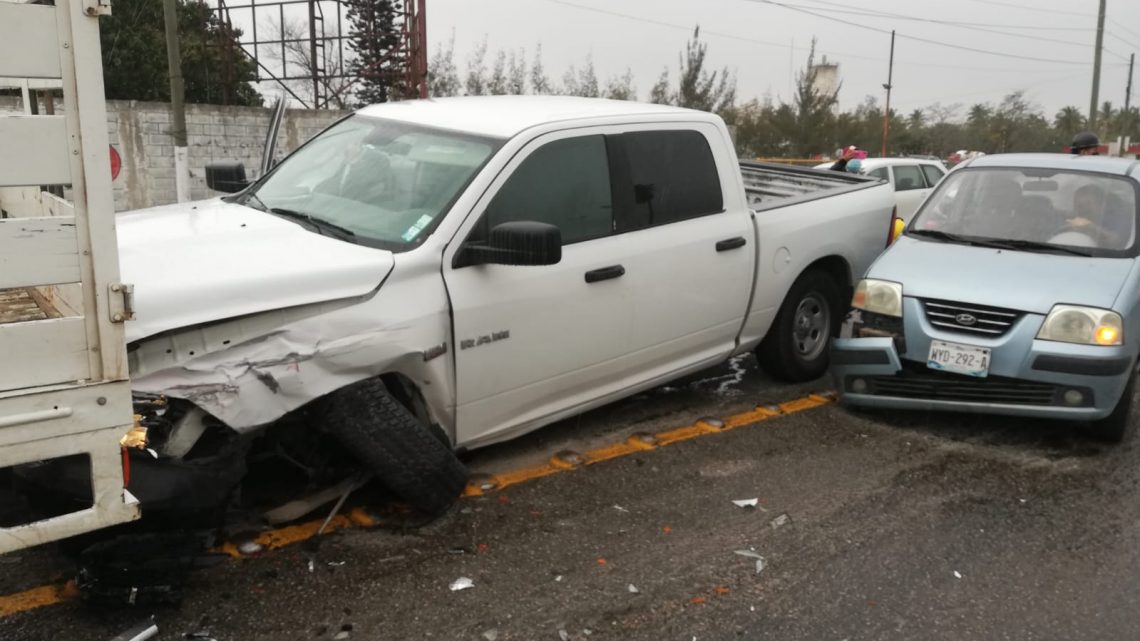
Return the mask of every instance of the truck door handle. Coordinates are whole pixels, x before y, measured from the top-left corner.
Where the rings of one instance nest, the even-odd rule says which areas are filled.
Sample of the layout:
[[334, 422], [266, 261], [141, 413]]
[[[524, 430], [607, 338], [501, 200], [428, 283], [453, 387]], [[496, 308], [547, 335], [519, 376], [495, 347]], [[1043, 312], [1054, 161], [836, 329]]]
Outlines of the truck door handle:
[[722, 240], [716, 243], [716, 251], [719, 252], [727, 251], [739, 248], [746, 245], [746, 239], [743, 237], [736, 237], [734, 238]]
[[589, 271], [585, 273], [585, 279], [586, 283], [592, 283], [621, 277], [625, 272], [623, 265], [615, 265]]

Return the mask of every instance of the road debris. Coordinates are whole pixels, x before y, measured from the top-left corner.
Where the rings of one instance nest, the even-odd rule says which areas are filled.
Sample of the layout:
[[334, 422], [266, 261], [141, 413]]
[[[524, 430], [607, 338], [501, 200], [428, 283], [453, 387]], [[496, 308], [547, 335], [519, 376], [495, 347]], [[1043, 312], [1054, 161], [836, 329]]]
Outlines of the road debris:
[[144, 641], [158, 635], [158, 628], [153, 617], [147, 621], [137, 625], [112, 638], [111, 641]]
[[556, 581], [554, 582], [562, 582], [564, 577], [562, 576], [564, 575], [557, 575], [554, 580]]
[[755, 559], [756, 573], [760, 574], [766, 566], [766, 561], [764, 557], [752, 550], [735, 550], [733, 554]]
[[475, 585], [473, 580], [467, 577], [459, 577], [449, 585], [451, 591], [459, 591], [471, 588]]
[[340, 510], [351, 493], [363, 486], [370, 480], [372, 475], [369, 473], [364, 473], [349, 479], [350, 483], [344, 487], [342, 494], [316, 533], [317, 537], [321, 537], [329, 524]]
[[561, 641], [569, 641], [570, 637], [568, 633], [565, 629], [558, 629], [558, 635]]
[[614, 506], [613, 504], [613, 508], [621, 512], [629, 513], [629, 510], [619, 505], [615, 504]]
[[496, 629], [490, 629], [483, 632], [481, 636], [487, 641], [497, 641], [499, 634]]
[[248, 556], [256, 554], [263, 550], [263, 546], [255, 540], [248, 539], [238, 543], [236, 547], [243, 556]]
[[629, 584], [627, 588], [630, 593], [635, 594], [640, 594], [640, 591], [633, 583]]
[[735, 500], [731, 501], [738, 507], [745, 508], [754, 508], [758, 507], [758, 498], [753, 498], [751, 499], [745, 499]]
[[791, 518], [786, 514], [782, 514], [774, 518], [770, 523], [772, 528], [777, 529], [789, 523]]
[[957, 579], [961, 579], [962, 577], [962, 576], [959, 572], [955, 570], [953, 573], [953, 574]]
[[309, 560], [307, 565], [308, 567], [308, 571], [311, 573], [315, 572], [315, 564], [314, 560], [310, 559]]

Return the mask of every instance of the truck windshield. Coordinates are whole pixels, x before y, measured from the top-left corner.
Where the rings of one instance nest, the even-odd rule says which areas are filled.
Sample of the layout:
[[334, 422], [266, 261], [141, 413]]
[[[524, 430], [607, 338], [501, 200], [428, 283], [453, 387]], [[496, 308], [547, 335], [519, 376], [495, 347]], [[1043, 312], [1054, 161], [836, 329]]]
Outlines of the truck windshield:
[[419, 244], [434, 228], [440, 218], [498, 146], [500, 141], [394, 121], [355, 115], [331, 127], [297, 150], [247, 191], [238, 196], [237, 202], [309, 224], [315, 231], [334, 230], [337, 237], [372, 246], [399, 251]]
[[977, 168], [952, 172], [923, 206], [907, 231], [908, 235], [946, 242], [959, 242], [1025, 251], [1051, 252], [1108, 257], [1134, 256], [1136, 252], [1137, 202], [1136, 188], [1132, 180], [1104, 174], [1033, 168]]

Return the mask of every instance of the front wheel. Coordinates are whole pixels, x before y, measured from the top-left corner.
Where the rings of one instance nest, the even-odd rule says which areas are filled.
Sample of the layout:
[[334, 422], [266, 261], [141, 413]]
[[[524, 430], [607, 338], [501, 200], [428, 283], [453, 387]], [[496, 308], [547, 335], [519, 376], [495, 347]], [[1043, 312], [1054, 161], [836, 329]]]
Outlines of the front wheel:
[[761, 366], [770, 376], [786, 382], [802, 382], [815, 379], [823, 375], [828, 368], [831, 339], [838, 332], [841, 316], [840, 312], [841, 302], [839, 287], [829, 275], [821, 271], [808, 271], [798, 278], [789, 291], [766, 337], [757, 349], [757, 357]]
[[332, 393], [324, 400], [323, 427], [372, 470], [378, 479], [400, 499], [421, 512], [435, 516], [443, 514], [456, 500], [466, 485], [467, 471], [455, 455], [444, 434], [442, 438], [393, 397], [380, 379], [372, 377]]

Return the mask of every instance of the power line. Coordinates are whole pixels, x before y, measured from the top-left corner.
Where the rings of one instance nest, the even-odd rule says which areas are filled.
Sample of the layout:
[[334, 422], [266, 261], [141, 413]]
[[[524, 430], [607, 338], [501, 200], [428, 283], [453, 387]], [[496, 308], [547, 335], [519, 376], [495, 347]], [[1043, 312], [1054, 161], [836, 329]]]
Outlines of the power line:
[[1036, 6], [1030, 6], [1003, 2], [996, 0], [968, 0], [970, 1], [987, 5], [995, 5], [1019, 9], [1029, 11], [1036, 13], [1049, 13], [1059, 15], [1079, 16], [1084, 17], [1090, 17], [1089, 14], [1078, 12], [1065, 11], [1052, 9], [1042, 9]]
[[[1033, 57], [981, 49], [902, 34], [897, 35], [901, 38], [961, 50], [1002, 57], [1057, 64], [1082, 65], [1087, 63], [1068, 60], [1049, 59]], [[773, 5], [819, 18], [883, 34], [890, 34], [889, 30], [879, 28], [821, 14], [799, 7], [772, 0], [745, 0], [747, 1]]]
[[[562, 0], [546, 0], [547, 2], [581, 10], [679, 30], [692, 33], [692, 27], [609, 10]], [[898, 61], [898, 65], [917, 66], [925, 68], [934, 68], [1002, 73], [1035, 73], [1046, 71], [1045, 69], [1022, 69], [977, 67], [950, 65], [934, 62], [910, 61]], [[788, 44], [762, 40], [709, 30], [701, 29], [703, 34], [759, 45], [779, 48], [785, 50], [790, 49]], [[855, 59], [879, 62], [886, 62], [885, 58], [831, 50], [816, 50], [821, 54], [827, 54], [848, 59]], [[807, 47], [791, 47], [796, 50], [809, 51]]]
[[1105, 30], [1106, 34], [1115, 38], [1121, 42], [1135, 49], [1140, 49], [1140, 45], [1137, 45], [1127, 40], [1113, 32]]
[[[995, 25], [983, 23], [970, 23], [924, 18], [894, 13], [871, 10], [855, 10], [840, 8], [829, 8], [848, 6], [824, 0], [807, 0], [818, 4], [827, 5], [829, 13], [851, 14], [879, 18], [886, 18], [913, 21], [997, 34], [1005, 36], [1088, 48], [1093, 46], [1087, 43], [1033, 35], [1013, 33], [993, 29], [987, 27], [1010, 27], [1014, 25]], [[1095, 31], [1095, 29], [1079, 28], [1054, 28], [1059, 30], [1080, 31]]]
[[1125, 26], [1119, 22], [1111, 18], [1107, 18], [1107, 20], [1121, 29], [1127, 33], [1135, 37], [1140, 38], [1140, 33], [1133, 31]]

